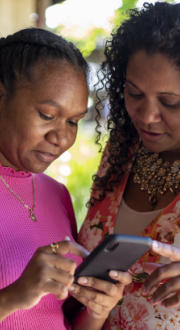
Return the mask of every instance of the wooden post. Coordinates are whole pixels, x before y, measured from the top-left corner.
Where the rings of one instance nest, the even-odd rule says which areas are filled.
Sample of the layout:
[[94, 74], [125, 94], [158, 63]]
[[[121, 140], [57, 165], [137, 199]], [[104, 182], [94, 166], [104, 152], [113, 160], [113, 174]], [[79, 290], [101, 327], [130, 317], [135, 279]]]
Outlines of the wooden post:
[[38, 28], [43, 28], [43, 30], [46, 26], [45, 21], [45, 12], [48, 7], [52, 5], [52, 0], [36, 0], [37, 8], [37, 12], [38, 16], [37, 25]]

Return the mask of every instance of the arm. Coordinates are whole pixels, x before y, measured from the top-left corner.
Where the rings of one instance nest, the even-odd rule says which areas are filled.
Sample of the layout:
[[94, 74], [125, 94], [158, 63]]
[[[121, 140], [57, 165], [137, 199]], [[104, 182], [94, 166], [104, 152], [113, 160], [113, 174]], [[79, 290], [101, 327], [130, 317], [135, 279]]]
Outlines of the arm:
[[105, 319], [103, 318], [96, 319], [91, 317], [88, 313], [87, 308], [85, 308], [79, 312], [74, 319], [72, 323], [73, 327], [73, 330], [99, 330], [103, 329], [103, 326], [105, 322], [106, 318]]
[[76, 243], [65, 240], [58, 243], [59, 247], [56, 254], [53, 254], [52, 248], [49, 246], [42, 247], [38, 249], [30, 260], [19, 279], [7, 287], [0, 291], [0, 322], [13, 312], [23, 309], [29, 309], [36, 305], [40, 301], [42, 297], [51, 293], [59, 297], [57, 298], [63, 300], [68, 296], [68, 290], [74, 280], [74, 272], [77, 264], [72, 260], [64, 257], [64, 255], [70, 252], [85, 258], [88, 253], [85, 249]]
[[14, 301], [14, 295], [12, 295], [12, 285], [9, 286], [1, 290], [0, 291], [0, 322], [6, 318], [6, 317], [14, 312], [18, 309]]

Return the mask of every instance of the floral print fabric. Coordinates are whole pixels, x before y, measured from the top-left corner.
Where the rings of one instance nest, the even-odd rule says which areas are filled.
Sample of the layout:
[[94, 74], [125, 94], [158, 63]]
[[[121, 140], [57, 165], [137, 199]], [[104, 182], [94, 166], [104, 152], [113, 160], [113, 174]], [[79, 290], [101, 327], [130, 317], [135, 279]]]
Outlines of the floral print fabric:
[[[167, 309], [159, 304], [154, 307], [150, 302], [150, 296], [143, 296], [141, 290], [142, 284], [148, 275], [143, 271], [143, 263], [147, 262], [164, 263], [169, 263], [169, 259], [157, 255], [153, 251], [149, 250], [146, 254], [141, 257], [131, 268], [129, 271], [132, 275], [134, 281], [129, 285], [125, 287], [123, 298], [119, 302], [117, 306], [111, 311], [106, 329], [113, 330], [172, 330], [178, 330], [180, 327], [180, 306], [172, 309]], [[126, 176], [121, 182], [119, 186], [115, 188], [113, 192], [107, 194], [103, 201], [99, 202], [93, 207], [90, 208], [88, 212], [79, 234], [79, 242], [87, 249], [91, 251], [100, 243], [102, 239], [108, 235], [113, 233], [116, 217], [123, 193], [125, 189], [129, 171]], [[166, 243], [173, 245], [180, 248], [180, 193], [170, 205], [144, 229], [141, 235]], [[100, 176], [104, 175], [109, 166], [107, 162], [108, 150], [107, 144], [98, 172]], [[128, 169], [131, 169], [131, 164], [128, 164]], [[93, 196], [97, 193], [96, 191]]]

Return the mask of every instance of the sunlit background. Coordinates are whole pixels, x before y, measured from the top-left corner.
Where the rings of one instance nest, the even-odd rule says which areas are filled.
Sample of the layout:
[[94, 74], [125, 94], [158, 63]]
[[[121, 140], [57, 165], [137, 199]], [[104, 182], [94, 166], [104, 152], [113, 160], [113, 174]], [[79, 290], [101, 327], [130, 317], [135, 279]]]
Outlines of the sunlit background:
[[[77, 138], [75, 145], [54, 162], [51, 165], [46, 172], [58, 181], [66, 185], [70, 192], [75, 210], [78, 227], [79, 228], [85, 217], [87, 211], [86, 204], [90, 195], [90, 190], [92, 183], [92, 175], [96, 173], [100, 159], [102, 154], [98, 153], [98, 148], [95, 144], [95, 94], [93, 94], [94, 86], [97, 82], [97, 73], [104, 58], [104, 48], [106, 40], [110, 38], [111, 31], [116, 28], [125, 17], [128, 9], [137, 7], [141, 8], [143, 4], [144, 0], [60, 0], [0, 0], [0, 32], [1, 36], [5, 36], [25, 27], [34, 26], [52, 31], [63, 36], [73, 43], [79, 48], [90, 65], [91, 71], [89, 86], [89, 99], [88, 103], [89, 111], [84, 120], [81, 121]], [[105, 128], [108, 112], [108, 100], [105, 100], [102, 116], [102, 120], [103, 144], [108, 138]], [[176, 1], [168, 1], [173, 3]]]

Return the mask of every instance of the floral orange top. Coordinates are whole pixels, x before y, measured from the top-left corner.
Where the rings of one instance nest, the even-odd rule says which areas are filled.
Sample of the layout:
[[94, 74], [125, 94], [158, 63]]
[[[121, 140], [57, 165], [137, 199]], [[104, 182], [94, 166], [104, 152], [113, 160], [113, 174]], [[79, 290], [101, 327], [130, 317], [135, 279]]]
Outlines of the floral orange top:
[[[148, 275], [143, 271], [143, 263], [148, 262], [169, 263], [169, 259], [157, 255], [150, 250], [137, 261], [129, 270], [133, 277], [133, 283], [125, 287], [123, 298], [119, 302], [117, 306], [111, 311], [108, 321], [108, 330], [154, 330], [158, 329], [167, 330], [176, 330], [180, 329], [180, 306], [175, 308], [169, 309], [163, 307], [159, 304], [154, 307], [149, 301], [150, 296], [144, 296], [141, 292], [142, 283]], [[126, 184], [131, 166], [129, 163], [127, 174], [118, 187], [115, 188], [113, 192], [107, 194], [103, 201], [99, 202], [93, 207], [90, 208], [88, 212], [79, 234], [79, 243], [91, 252], [100, 242], [106, 236], [113, 233], [117, 213]], [[167, 208], [166, 208], [142, 231], [141, 236], [146, 236], [159, 241], [173, 245], [180, 248], [180, 193]], [[98, 174], [103, 177], [109, 166], [107, 162], [108, 148], [107, 144], [99, 169]]]

